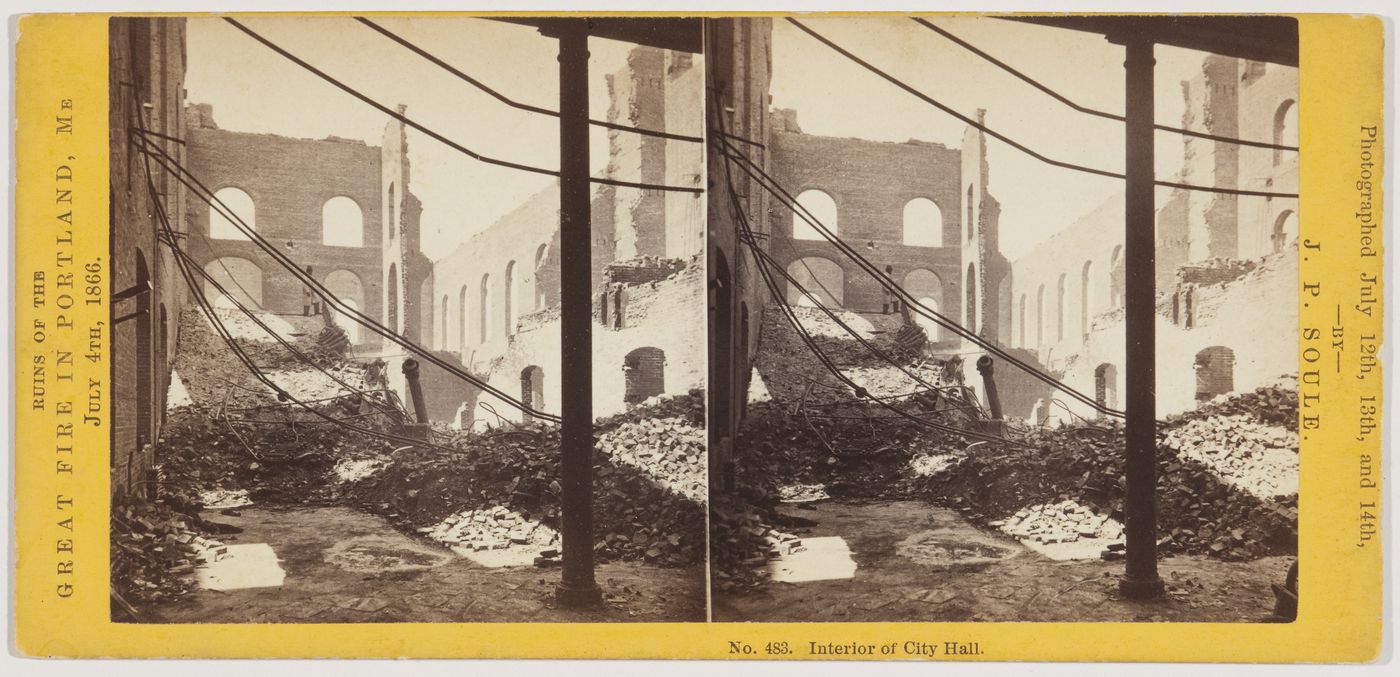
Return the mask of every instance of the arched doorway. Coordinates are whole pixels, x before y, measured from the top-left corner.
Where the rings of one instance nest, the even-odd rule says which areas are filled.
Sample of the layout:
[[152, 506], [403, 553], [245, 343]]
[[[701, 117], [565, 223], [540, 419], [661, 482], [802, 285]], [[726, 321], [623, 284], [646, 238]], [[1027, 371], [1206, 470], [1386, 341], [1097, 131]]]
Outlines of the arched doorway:
[[1201, 402], [1209, 401], [1220, 395], [1234, 391], [1234, 374], [1235, 354], [1230, 348], [1222, 346], [1213, 346], [1204, 349], [1197, 353], [1194, 366], [1196, 374], [1196, 401]]
[[653, 347], [642, 347], [629, 352], [624, 359], [624, 403], [635, 404], [664, 393], [664, 376], [665, 354], [661, 349]]
[[[943, 289], [941, 280], [933, 271], [921, 268], [913, 270], [906, 275], [903, 282], [903, 288], [922, 305], [935, 312], [941, 312], [943, 305]], [[924, 328], [930, 343], [941, 339], [942, 327], [937, 322], [921, 313], [913, 311], [913, 320], [920, 326]]]
[[[205, 293], [211, 300], [216, 308], [225, 309], [235, 308], [234, 300], [250, 309], [262, 308], [263, 293], [261, 268], [255, 262], [239, 257], [222, 257], [205, 264], [205, 270], [210, 279], [205, 282]], [[225, 291], [221, 294], [216, 287], [215, 283]]]
[[[522, 370], [520, 375], [521, 401], [527, 406], [537, 411], [544, 411], [544, 373], [542, 367], [531, 365]], [[527, 413], [524, 418], [528, 421], [533, 418]]]
[[[787, 284], [787, 301], [789, 305], [815, 307], [815, 303], [809, 295], [815, 296], [820, 303], [830, 308], [842, 308], [844, 293], [844, 271], [836, 262], [820, 257], [805, 257], [789, 263], [787, 267], [788, 274], [797, 284]], [[800, 292], [796, 285], [800, 285], [808, 294]]]
[[1118, 373], [1115, 365], [1108, 363], [1101, 363], [1095, 370], [1095, 386], [1096, 400], [1099, 405], [1110, 408], [1117, 408], [1118, 396], [1118, 388], [1117, 383]]

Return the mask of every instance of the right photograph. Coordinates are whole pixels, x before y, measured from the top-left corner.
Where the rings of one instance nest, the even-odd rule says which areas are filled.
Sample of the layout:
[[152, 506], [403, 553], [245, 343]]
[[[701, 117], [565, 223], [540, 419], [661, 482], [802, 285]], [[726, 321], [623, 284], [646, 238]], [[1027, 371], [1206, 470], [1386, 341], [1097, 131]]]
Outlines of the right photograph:
[[711, 613], [714, 621], [918, 621], [1291, 622], [1298, 600], [1299, 159], [1297, 21], [1286, 17], [1047, 16], [757, 17], [707, 20], [705, 35], [708, 205], [710, 555]]

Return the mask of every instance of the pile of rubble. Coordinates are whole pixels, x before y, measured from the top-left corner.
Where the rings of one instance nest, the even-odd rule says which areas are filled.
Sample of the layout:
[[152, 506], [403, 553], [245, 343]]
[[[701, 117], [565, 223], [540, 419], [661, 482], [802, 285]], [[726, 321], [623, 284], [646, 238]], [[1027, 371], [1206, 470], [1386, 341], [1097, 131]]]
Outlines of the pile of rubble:
[[436, 526], [420, 528], [419, 532], [434, 540], [452, 547], [460, 547], [475, 551], [508, 549], [513, 546], [534, 546], [539, 547], [555, 545], [560, 541], [558, 532], [537, 521], [501, 506], [487, 509], [467, 510], [448, 516]]
[[682, 418], [672, 417], [623, 423], [613, 430], [599, 437], [597, 449], [616, 463], [639, 469], [663, 487], [703, 504], [707, 494], [707, 475], [705, 455], [705, 431]]
[[[703, 396], [699, 391], [641, 406], [596, 424], [594, 503], [595, 553], [600, 560], [641, 560], [670, 566], [686, 566], [701, 563], [705, 550], [703, 446]], [[459, 431], [441, 437], [438, 442], [461, 450], [460, 454], [420, 448], [402, 449], [389, 456], [387, 466], [354, 484], [349, 493], [357, 504], [411, 531], [436, 534], [449, 517], [470, 514], [474, 524], [478, 514], [501, 515], [500, 509], [519, 516], [520, 524], [539, 524], [552, 531], [560, 526], [559, 429], [553, 425], [533, 424], [481, 432]], [[506, 525], [488, 519], [490, 533], [479, 538], [497, 544], [497, 529]], [[468, 543], [478, 532], [467, 526]], [[462, 528], [460, 517], [451, 528]]]
[[1100, 539], [1117, 540], [1123, 538], [1123, 524], [1105, 515], [1098, 514], [1088, 507], [1071, 500], [1064, 500], [1059, 502], [1036, 505], [1021, 509], [1004, 521], [993, 521], [988, 524], [1014, 537], [1047, 545], [1052, 544], [1074, 542], [1082, 539]]
[[1262, 423], [1279, 426], [1290, 430], [1297, 429], [1298, 395], [1298, 384], [1296, 376], [1283, 377], [1276, 383], [1261, 387], [1251, 392], [1225, 394], [1191, 411], [1169, 419], [1169, 423], [1199, 420], [1217, 416], [1248, 416]]
[[767, 564], [770, 560], [791, 552], [800, 545], [800, 538], [772, 526], [778, 515], [772, 510], [763, 508], [739, 496], [725, 495], [712, 498], [711, 507], [710, 537], [712, 542], [710, 568], [716, 590], [723, 591], [751, 589], [764, 583], [768, 578]]
[[110, 577], [114, 613], [135, 616], [133, 605], [164, 601], [184, 594], [195, 587], [190, 575], [203, 560], [200, 550], [195, 545], [204, 538], [192, 526], [190, 517], [162, 503], [147, 503], [112, 507], [110, 521], [111, 572]]
[[[1289, 469], [1265, 472], [1256, 470], [1269, 464], [1249, 464], [1255, 449], [1268, 449], [1270, 457], [1297, 452], [1271, 445], [1297, 445], [1289, 433], [1279, 431], [1274, 423], [1287, 417], [1282, 410], [1291, 399], [1268, 388], [1214, 403], [1215, 410], [1236, 412], [1227, 425], [1211, 422], [1218, 414], [1197, 412], [1167, 422], [1157, 452], [1159, 550], [1192, 553], [1233, 560], [1297, 553], [1297, 495], [1287, 494]], [[1009, 520], [1026, 506], [1073, 501], [1121, 523], [1126, 492], [1123, 456], [1125, 440], [1122, 428], [1083, 427], [1031, 431], [1025, 438], [1032, 448], [1009, 448], [963, 454], [953, 466], [923, 479], [926, 495], [960, 509], [972, 519], [986, 523]], [[1233, 466], [1220, 459], [1246, 459]], [[1257, 491], [1240, 488], [1246, 479]], [[1221, 467], [1236, 473], [1234, 482]]]
[[1218, 416], [1189, 421], [1168, 431], [1164, 446], [1177, 452], [1180, 457], [1201, 463], [1216, 475], [1236, 488], [1263, 499], [1297, 496], [1299, 476], [1298, 435], [1292, 431], [1279, 427], [1259, 424], [1246, 415]]

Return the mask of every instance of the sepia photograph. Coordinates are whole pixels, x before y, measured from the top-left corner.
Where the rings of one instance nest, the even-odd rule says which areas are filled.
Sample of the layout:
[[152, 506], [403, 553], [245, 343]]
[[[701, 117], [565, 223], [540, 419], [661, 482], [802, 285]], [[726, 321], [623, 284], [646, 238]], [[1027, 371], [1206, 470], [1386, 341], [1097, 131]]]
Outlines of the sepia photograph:
[[[1299, 455], [1298, 28], [1290, 17], [811, 17], [714, 19], [706, 31], [709, 157], [711, 583], [715, 621], [1059, 621], [1290, 622], [1297, 616]], [[974, 655], [978, 647], [958, 645], [948, 652]]]
[[126, 623], [669, 622], [706, 621], [705, 254], [704, 60], [699, 19], [254, 16], [109, 19], [112, 306], [111, 619]]

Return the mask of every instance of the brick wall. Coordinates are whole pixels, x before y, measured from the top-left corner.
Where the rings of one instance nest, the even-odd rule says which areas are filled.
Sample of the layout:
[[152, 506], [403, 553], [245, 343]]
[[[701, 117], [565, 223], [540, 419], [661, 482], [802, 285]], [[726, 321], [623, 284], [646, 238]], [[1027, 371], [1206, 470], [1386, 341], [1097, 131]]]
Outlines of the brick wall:
[[[190, 169], [209, 188], [237, 187], [253, 200], [255, 229], [301, 266], [311, 266], [313, 274], [322, 283], [334, 273], [343, 280], [347, 273], [359, 282], [360, 294], [352, 299], [362, 311], [380, 318], [382, 297], [381, 248], [380, 149], [358, 142], [334, 139], [312, 140], [236, 132], [203, 127], [189, 129]], [[226, 274], [217, 260], [226, 258], [252, 262], [260, 275], [261, 306], [274, 313], [300, 313], [306, 301], [305, 289], [291, 274], [249, 240], [210, 239], [210, 209], [202, 203], [190, 211], [190, 251], [211, 273]], [[363, 224], [363, 246], [353, 247], [322, 244], [322, 208], [329, 199], [341, 196], [351, 198], [361, 211]], [[197, 116], [208, 125], [207, 111]]]
[[[185, 62], [185, 25], [183, 19], [111, 19], [109, 26], [109, 78], [112, 94], [109, 105], [110, 227], [110, 277], [112, 294], [131, 288], [143, 275], [151, 286], [151, 291], [112, 305], [112, 318], [127, 318], [111, 327], [111, 440], [110, 459], [112, 496], [118, 502], [146, 497], [154, 459], [151, 446], [157, 438], [163, 417], [170, 365], [178, 342], [178, 315], [187, 298], [172, 256], [156, 239], [156, 207], [148, 189], [146, 166], [141, 155], [132, 151], [132, 126], [138, 123], [148, 130], [178, 139], [186, 136], [182, 111]], [[187, 196], [181, 184], [152, 163], [151, 179], [162, 208], [177, 232], [184, 231]], [[176, 141], [152, 140], [179, 162], [186, 162], [186, 150]]]
[[[838, 234], [881, 270], [889, 265], [897, 282], [916, 270], [928, 270], [940, 280], [943, 294], [938, 307], [956, 318], [961, 313], [960, 248], [960, 188], [962, 168], [962, 152], [937, 144], [919, 142], [891, 143], [818, 136], [792, 131], [794, 115], [789, 111], [774, 114], [786, 130], [772, 132], [770, 141], [772, 176], [794, 196], [810, 189], [823, 191], [835, 201]], [[887, 300], [881, 285], [827, 241], [793, 239], [793, 211], [775, 201], [768, 226], [773, 236], [768, 251], [785, 266], [801, 258], [822, 258], [836, 263], [843, 271], [842, 305], [847, 309], [863, 312], [879, 312]], [[942, 216], [942, 247], [904, 245], [904, 206], [920, 196], [936, 203]]]

